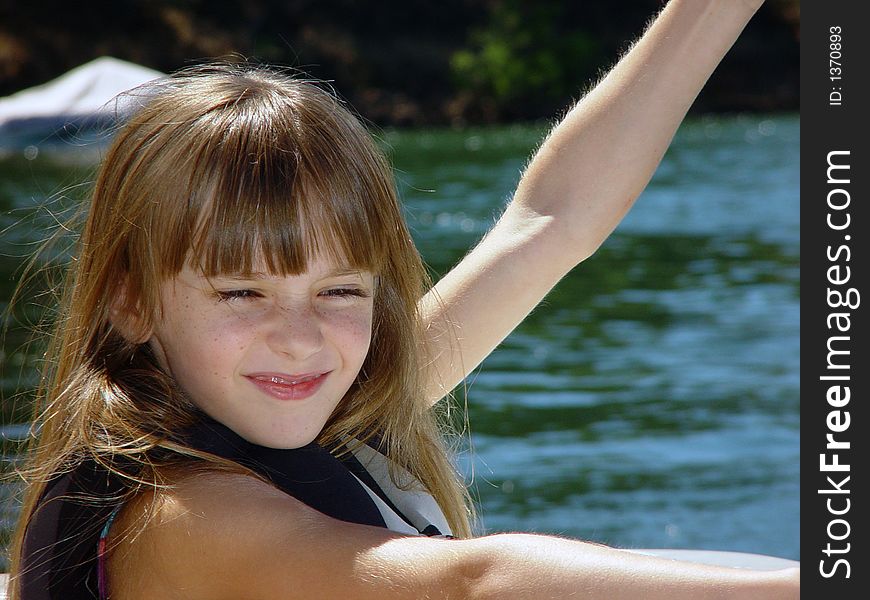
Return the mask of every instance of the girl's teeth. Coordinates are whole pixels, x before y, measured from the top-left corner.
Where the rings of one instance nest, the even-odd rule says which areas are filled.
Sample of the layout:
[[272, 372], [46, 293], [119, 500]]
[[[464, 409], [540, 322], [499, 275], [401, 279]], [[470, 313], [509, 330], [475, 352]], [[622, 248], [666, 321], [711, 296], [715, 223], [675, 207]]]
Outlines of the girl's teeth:
[[292, 380], [288, 381], [276, 376], [272, 376], [274, 377], [269, 378], [269, 381], [274, 384], [294, 385], [311, 380], [317, 377], [309, 377], [298, 380]]

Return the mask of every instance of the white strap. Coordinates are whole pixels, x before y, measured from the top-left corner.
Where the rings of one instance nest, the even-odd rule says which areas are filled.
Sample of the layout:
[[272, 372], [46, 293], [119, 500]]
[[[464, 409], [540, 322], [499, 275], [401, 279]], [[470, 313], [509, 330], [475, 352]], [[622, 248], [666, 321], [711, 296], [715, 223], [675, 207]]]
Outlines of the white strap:
[[[389, 474], [389, 459], [366, 444], [357, 444], [353, 451], [355, 456], [394, 505], [418, 529], [414, 533], [421, 532], [433, 524], [444, 536], [453, 534], [442, 511], [433, 497], [418, 480], [402, 467], [393, 466], [402, 483], [407, 483], [409, 489], [402, 489], [396, 486]], [[389, 525], [396, 518], [405, 529], [410, 529], [403, 519], [399, 516], [369, 488], [364, 485], [364, 489], [372, 496], [381, 512], [389, 529], [399, 532], [407, 532]], [[392, 517], [388, 522], [386, 511]]]

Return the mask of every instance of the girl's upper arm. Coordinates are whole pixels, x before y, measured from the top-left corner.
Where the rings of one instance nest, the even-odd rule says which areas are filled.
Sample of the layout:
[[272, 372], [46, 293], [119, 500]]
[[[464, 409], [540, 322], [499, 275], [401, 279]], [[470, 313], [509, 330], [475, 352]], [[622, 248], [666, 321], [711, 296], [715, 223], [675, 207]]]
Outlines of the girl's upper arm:
[[[322, 599], [344, 598], [388, 600], [462, 597], [462, 561], [457, 552], [459, 541], [404, 537], [384, 529], [347, 523], [325, 516], [260, 480], [241, 474], [212, 473], [186, 477], [170, 492], [162, 492], [156, 503], [140, 498], [125, 509], [112, 535], [123, 539], [111, 552], [108, 564], [109, 583], [113, 598], [123, 599], [163, 597], [204, 598]], [[137, 536], [137, 524], [153, 508], [153, 517]]]

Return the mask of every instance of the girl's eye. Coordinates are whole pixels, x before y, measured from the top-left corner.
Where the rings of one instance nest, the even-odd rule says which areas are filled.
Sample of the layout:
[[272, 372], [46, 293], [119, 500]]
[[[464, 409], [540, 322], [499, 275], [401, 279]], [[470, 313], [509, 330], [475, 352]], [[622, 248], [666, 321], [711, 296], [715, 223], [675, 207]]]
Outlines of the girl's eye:
[[321, 295], [329, 297], [351, 298], [356, 297], [365, 298], [369, 296], [368, 292], [366, 290], [358, 288], [331, 288], [321, 292]]
[[247, 289], [241, 289], [237, 290], [216, 291], [219, 301], [228, 301], [233, 300], [255, 298], [260, 297], [259, 293], [253, 290]]

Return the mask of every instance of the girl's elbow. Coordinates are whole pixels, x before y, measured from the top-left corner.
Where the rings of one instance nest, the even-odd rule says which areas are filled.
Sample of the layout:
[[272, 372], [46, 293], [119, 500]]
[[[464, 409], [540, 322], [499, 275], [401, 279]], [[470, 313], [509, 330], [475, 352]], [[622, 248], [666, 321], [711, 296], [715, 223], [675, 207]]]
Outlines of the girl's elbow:
[[499, 535], [463, 540], [457, 543], [463, 546], [453, 568], [451, 598], [460, 598], [464, 600], [493, 600], [519, 597], [513, 593], [517, 591], [517, 577], [522, 569], [512, 569], [510, 557], [505, 554], [507, 546], [498, 541]]

